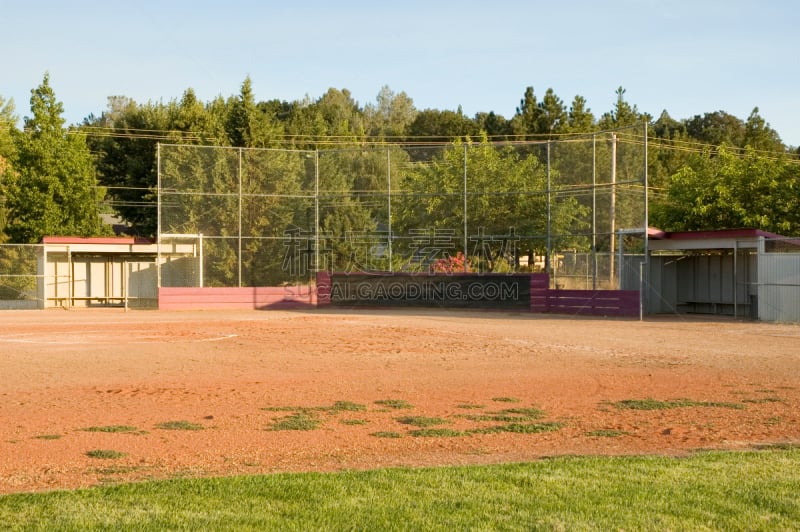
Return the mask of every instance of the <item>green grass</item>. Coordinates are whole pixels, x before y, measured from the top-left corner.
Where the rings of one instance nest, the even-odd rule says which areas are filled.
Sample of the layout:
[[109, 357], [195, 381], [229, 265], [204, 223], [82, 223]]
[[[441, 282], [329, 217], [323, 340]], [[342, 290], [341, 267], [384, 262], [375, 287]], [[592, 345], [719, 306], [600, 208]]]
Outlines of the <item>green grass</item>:
[[511, 422], [516, 422], [533, 421], [544, 417], [545, 413], [537, 408], [511, 408], [502, 410], [495, 412], [488, 412], [480, 414], [473, 414], [460, 416], [466, 419], [473, 421]]
[[366, 425], [370, 423], [370, 421], [366, 419], [359, 419], [353, 418], [355, 419], [341, 419], [339, 422], [340, 424], [348, 426], [353, 426]]
[[32, 437], [35, 439], [46, 440], [57, 440], [63, 437], [61, 434], [43, 434]]
[[450, 422], [445, 419], [436, 417], [414, 416], [406, 416], [395, 419], [402, 424], [411, 425], [423, 428], [428, 427], [432, 427], [438, 425], [449, 424]]
[[343, 412], [349, 412], [366, 411], [367, 409], [366, 405], [356, 403], [348, 401], [336, 401], [332, 407], [330, 407], [330, 411], [334, 413]]
[[374, 432], [369, 435], [380, 438], [389, 438], [391, 439], [402, 438], [402, 435], [400, 433], [391, 431], [377, 431], [379, 432]]
[[800, 484], [800, 448], [785, 450], [703, 453], [684, 458], [658, 457], [562, 457], [521, 464], [421, 469], [392, 469], [201, 479], [186, 479], [107, 486], [82, 490], [0, 496], [0, 528], [12, 530], [166, 530], [549, 530], [793, 530], [800, 521], [800, 499], [795, 488]]
[[195, 431], [204, 429], [203, 425], [183, 420], [176, 421], [170, 421], [157, 424], [156, 428], [164, 430], [182, 430]]
[[521, 402], [520, 401], [520, 399], [512, 397], [494, 397], [493, 396], [492, 401], [498, 402], [515, 403]]
[[631, 399], [609, 403], [613, 406], [619, 409], [644, 410], [661, 410], [677, 408], [694, 407], [717, 407], [743, 410], [745, 406], [739, 403], [722, 402], [697, 401], [689, 399], [677, 399], [662, 401], [649, 398], [645, 399]]
[[114, 450], [98, 449], [86, 451], [85, 455], [92, 458], [105, 459], [118, 459], [127, 456], [127, 453], [122, 452]]
[[331, 406], [314, 406], [310, 407], [292, 406], [280, 406], [264, 407], [260, 409], [264, 411], [275, 412], [329, 412], [334, 414], [342, 412], [347, 412], [366, 411], [368, 406], [350, 401], [337, 401]]
[[413, 405], [404, 400], [400, 399], [386, 399], [375, 401], [375, 404], [388, 408], [393, 409], [412, 409]]
[[274, 421], [268, 430], [277, 431], [291, 430], [300, 431], [305, 431], [317, 429], [321, 423], [319, 419], [307, 412], [297, 412], [297, 413], [287, 416]]
[[92, 432], [115, 433], [129, 433], [138, 432], [138, 428], [136, 427], [124, 425], [110, 425], [108, 426], [94, 426], [81, 429], [83, 431]]
[[618, 437], [629, 434], [628, 432], [620, 430], [610, 429], [598, 429], [592, 431], [586, 432], [585, 435], [591, 437], [606, 437], [613, 438]]
[[514, 422], [501, 425], [477, 429], [470, 431], [474, 433], [489, 434], [505, 432], [524, 434], [533, 434], [545, 432], [550, 432], [559, 430], [563, 427], [563, 423], [555, 422], [527, 423]]
[[415, 437], [457, 437], [468, 436], [470, 433], [463, 431], [459, 431], [447, 428], [422, 428], [409, 431], [408, 435]]

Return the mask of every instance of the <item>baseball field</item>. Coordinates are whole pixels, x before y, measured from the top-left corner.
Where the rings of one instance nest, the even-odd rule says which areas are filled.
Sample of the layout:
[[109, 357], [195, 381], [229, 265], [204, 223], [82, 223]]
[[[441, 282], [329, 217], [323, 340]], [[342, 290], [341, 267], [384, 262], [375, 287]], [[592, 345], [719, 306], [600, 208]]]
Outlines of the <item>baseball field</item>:
[[485, 465], [532, 462], [560, 456], [686, 456], [709, 450], [736, 451], [797, 446], [800, 441], [800, 326], [697, 318], [604, 319], [509, 313], [423, 310], [198, 311], [174, 312], [84, 309], [0, 312], [0, 493], [41, 492], [154, 480], [307, 472], [359, 471], [401, 467]]

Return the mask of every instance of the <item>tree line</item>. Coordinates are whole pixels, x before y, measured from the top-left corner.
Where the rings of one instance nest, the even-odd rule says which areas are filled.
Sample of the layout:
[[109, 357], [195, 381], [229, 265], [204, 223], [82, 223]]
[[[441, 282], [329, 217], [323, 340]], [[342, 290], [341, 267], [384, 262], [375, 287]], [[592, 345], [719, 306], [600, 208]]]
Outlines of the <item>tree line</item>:
[[[597, 116], [582, 96], [575, 96], [568, 105], [550, 88], [539, 96], [531, 86], [525, 89], [513, 116], [507, 118], [493, 112], [481, 112], [471, 117], [458, 110], [417, 109], [409, 95], [383, 87], [372, 104], [359, 105], [347, 89], [331, 89], [316, 99], [256, 101], [250, 78], [244, 79], [239, 94], [201, 102], [191, 88], [171, 101], [138, 103], [124, 96], [109, 97], [107, 109], [74, 125], [65, 124], [62, 107], [46, 73], [41, 84], [31, 91], [30, 112], [19, 130], [13, 104], [0, 96], [0, 242], [37, 243], [45, 235], [94, 236], [108, 234], [110, 229], [99, 220], [102, 212], [120, 216], [138, 235], [153, 236], [156, 230], [155, 188], [157, 179], [156, 152], [158, 142], [236, 147], [311, 150], [345, 146], [479, 142], [490, 146], [496, 142], [553, 140], [647, 123], [649, 145], [650, 225], [669, 231], [750, 227], [791, 235], [800, 234], [800, 150], [786, 145], [755, 108], [745, 120], [720, 110], [684, 119], [673, 119], [665, 109], [657, 118], [641, 111], [626, 99], [625, 89], [617, 88], [614, 108]], [[426, 176], [427, 182], [447, 181], [444, 174]], [[425, 171], [435, 172], [435, 163]]]

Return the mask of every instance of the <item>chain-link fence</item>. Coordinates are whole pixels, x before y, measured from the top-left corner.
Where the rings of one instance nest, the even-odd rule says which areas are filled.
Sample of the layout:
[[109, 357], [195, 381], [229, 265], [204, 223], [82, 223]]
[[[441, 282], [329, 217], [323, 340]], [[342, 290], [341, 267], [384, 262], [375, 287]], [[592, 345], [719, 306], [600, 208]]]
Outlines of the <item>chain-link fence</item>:
[[800, 238], [770, 238], [762, 240], [763, 244], [758, 256], [758, 283], [754, 303], [757, 318], [768, 321], [800, 322]]
[[16, 309], [43, 308], [44, 289], [43, 284], [44, 280], [43, 273], [39, 267], [42, 259], [42, 246], [36, 245], [5, 244], [0, 246], [0, 309]]
[[[547, 271], [558, 275], [564, 288], [620, 288], [620, 256], [644, 254], [646, 247], [646, 147], [644, 127], [544, 142], [498, 143], [476, 140], [435, 146], [385, 145], [310, 151], [159, 145], [159, 241], [163, 247], [191, 239], [196, 245], [179, 270], [175, 264], [170, 272], [162, 268], [161, 284], [184, 286], [263, 286], [309, 282], [315, 271], [402, 272], [439, 271], [506, 272]], [[580, 256], [580, 274], [566, 272], [567, 258]]]

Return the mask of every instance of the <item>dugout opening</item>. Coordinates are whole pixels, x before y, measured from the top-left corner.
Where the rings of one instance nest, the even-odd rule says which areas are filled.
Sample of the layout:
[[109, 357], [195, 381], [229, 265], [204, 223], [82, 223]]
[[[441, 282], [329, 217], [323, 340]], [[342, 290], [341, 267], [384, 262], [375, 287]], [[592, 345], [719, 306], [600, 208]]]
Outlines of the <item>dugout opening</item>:
[[[158, 260], [170, 260], [173, 253], [160, 251], [152, 240], [135, 237], [87, 238], [75, 237], [45, 237], [42, 242], [41, 255], [38, 260], [43, 289], [40, 305], [44, 308], [101, 307], [158, 308]], [[175, 249], [174, 254], [185, 255], [185, 250]]]
[[777, 238], [777, 235], [753, 229], [695, 232], [659, 232], [649, 235], [649, 265], [648, 314], [702, 314], [759, 320], [758, 305], [758, 274], [759, 266], [758, 253], [760, 242], [765, 238]]

